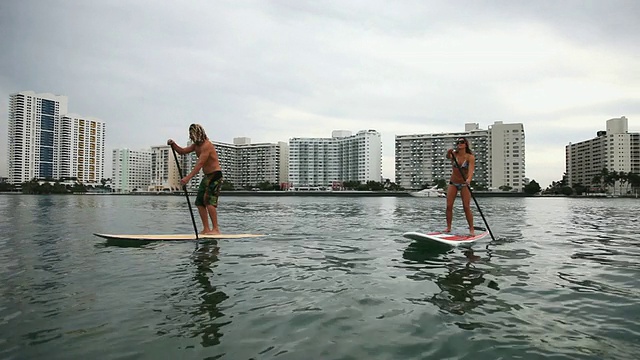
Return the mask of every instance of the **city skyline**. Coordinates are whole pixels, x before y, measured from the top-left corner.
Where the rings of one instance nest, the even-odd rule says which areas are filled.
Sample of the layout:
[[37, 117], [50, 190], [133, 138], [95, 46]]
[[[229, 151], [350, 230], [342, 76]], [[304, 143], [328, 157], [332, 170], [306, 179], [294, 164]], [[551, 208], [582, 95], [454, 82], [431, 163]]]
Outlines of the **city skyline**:
[[326, 137], [334, 130], [375, 129], [381, 133], [383, 152], [383, 178], [395, 179], [394, 135], [458, 132], [468, 123], [479, 123], [483, 129], [496, 121], [523, 124], [527, 135], [526, 176], [546, 187], [565, 173], [565, 145], [593, 138], [608, 118], [628, 117], [630, 133], [640, 130], [640, 79], [636, 74], [640, 50], [640, 25], [635, 20], [640, 4], [632, 1], [593, 2], [529, 3], [464, 4], [464, 13], [455, 2], [385, 2], [349, 3], [265, 2], [157, 4], [49, 3], [25, 1], [0, 3], [0, 28], [7, 39], [21, 39], [5, 43], [0, 61], [0, 176], [7, 176], [7, 112], [9, 94], [29, 90], [67, 95], [73, 112], [95, 116], [107, 124], [105, 175], [110, 174], [111, 150], [118, 148], [140, 149], [165, 143], [167, 138], [186, 139], [189, 123], [202, 123], [212, 140], [229, 143], [236, 137], [248, 137], [257, 142], [287, 141], [296, 137]]
[[[30, 90], [14, 93], [11, 96], [26, 94], [28, 96], [34, 96], [39, 98], [43, 95], [45, 99], [62, 99], [62, 105], [61, 107], [62, 111], [59, 115], [63, 124], [65, 119], [74, 119], [77, 121], [78, 114], [67, 113], [67, 107], [68, 97], [60, 94], [42, 93], [36, 93]], [[491, 131], [492, 126], [495, 127], [496, 124], [502, 124], [502, 121], [497, 121], [492, 125], [488, 126], [489, 130], [480, 128], [478, 123], [465, 123], [465, 131], [457, 131], [446, 133], [420, 134], [402, 135], [399, 136], [401, 138], [405, 137], [410, 138], [414, 136], [421, 137], [425, 136], [432, 137], [439, 137], [450, 138], [454, 133], [462, 134], [458, 136], [466, 136], [467, 131], [475, 131], [479, 133], [486, 133]], [[247, 137], [235, 137], [233, 140], [233, 144], [219, 141], [211, 139], [216, 146], [222, 146], [222, 148], [217, 151], [219, 152], [229, 146], [233, 147], [240, 146], [236, 144], [251, 144], [251, 139]], [[105, 149], [105, 152], [113, 154], [116, 151], [126, 150], [127, 151], [153, 151], [153, 148], [159, 147], [163, 148], [168, 147], [163, 144], [149, 145], [145, 148], [133, 149], [127, 147], [114, 149]], [[266, 144], [275, 145], [275, 143], [286, 143], [290, 146], [292, 141], [303, 139], [317, 140], [320, 139], [327, 140], [332, 139], [327, 137], [303, 137], [301, 138], [290, 138], [288, 142], [274, 141], [273, 142], [260, 144], [262, 145]], [[103, 168], [104, 172], [104, 176], [94, 178], [94, 182], [98, 181], [102, 178], [108, 178], [108, 175], [112, 173], [113, 167], [109, 163], [113, 164], [114, 158], [116, 157], [112, 157]], [[353, 131], [347, 130], [334, 130], [331, 137], [351, 135]], [[524, 135], [524, 130], [521, 124], [505, 124], [508, 126], [515, 126], [520, 128]], [[370, 132], [374, 132], [379, 134], [376, 130], [372, 129], [367, 130], [358, 130], [357, 133]], [[469, 133], [470, 137], [466, 137], [470, 143], [474, 143], [474, 138], [473, 133]], [[610, 121], [617, 121], [617, 118], [613, 118], [606, 121], [608, 129]], [[529, 178], [526, 174], [522, 173], [524, 179], [533, 180], [538, 180]], [[193, 164], [185, 164], [185, 172], [188, 166], [193, 166]], [[397, 180], [397, 172], [396, 175], [396, 179], [392, 178], [387, 178], [392, 181]], [[626, 124], [628, 124], [626, 117], [622, 117]], [[625, 130], [628, 133], [637, 133], [637, 132]], [[191, 142], [187, 140], [184, 145], [187, 145]], [[603, 130], [598, 130], [598, 137], [602, 131]], [[571, 142], [567, 145], [567, 146], [571, 146]], [[399, 140], [397, 135], [396, 142]], [[517, 188], [516, 184], [512, 185]], [[480, 179], [475, 179], [477, 180], [482, 182]], [[502, 170], [497, 172], [502, 173]], [[443, 152], [444, 154], [444, 150], [440, 149]], [[94, 118], [94, 120], [100, 121]], [[566, 172], [569, 173], [568, 169]], [[498, 151], [503, 151], [503, 149]], [[478, 144], [473, 145], [477, 146]]]

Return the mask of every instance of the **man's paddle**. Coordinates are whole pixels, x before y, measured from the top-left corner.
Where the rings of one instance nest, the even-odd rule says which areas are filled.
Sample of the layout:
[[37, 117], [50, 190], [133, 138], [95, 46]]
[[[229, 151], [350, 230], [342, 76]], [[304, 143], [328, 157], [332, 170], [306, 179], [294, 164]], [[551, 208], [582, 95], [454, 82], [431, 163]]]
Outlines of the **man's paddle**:
[[[492, 239], [492, 240], [496, 241], [489, 226], [485, 218], [477, 201], [469, 184], [469, 185], [466, 186], [470, 193], [483, 220]], [[454, 150], [454, 153], [451, 154], [456, 166], [456, 167], [460, 172], [466, 184], [466, 177], [460, 165], [458, 164], [457, 159]]]
[[[199, 238], [197, 228], [190, 201], [187, 190], [186, 185], [182, 185], [189, 208], [190, 213], [195, 233], [196, 236], [196, 240], [200, 239]], [[181, 180], [183, 177], [182, 172], [179, 163], [176, 152], [172, 146], [172, 149], [175, 161], [179, 172], [180, 178]]]

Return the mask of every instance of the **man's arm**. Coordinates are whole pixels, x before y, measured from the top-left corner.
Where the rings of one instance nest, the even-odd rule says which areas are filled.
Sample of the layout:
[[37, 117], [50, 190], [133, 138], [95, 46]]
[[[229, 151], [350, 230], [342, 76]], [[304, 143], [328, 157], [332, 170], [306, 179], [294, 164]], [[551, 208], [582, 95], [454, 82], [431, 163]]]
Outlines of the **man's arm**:
[[167, 145], [170, 145], [178, 154], [183, 155], [187, 154], [194, 151], [195, 149], [195, 144], [193, 144], [185, 148], [180, 147], [177, 143], [171, 139], [167, 140]]
[[202, 168], [205, 164], [212, 150], [212, 148], [207, 147], [203, 147], [197, 162], [192, 171], [186, 176], [187, 180], [191, 180]]

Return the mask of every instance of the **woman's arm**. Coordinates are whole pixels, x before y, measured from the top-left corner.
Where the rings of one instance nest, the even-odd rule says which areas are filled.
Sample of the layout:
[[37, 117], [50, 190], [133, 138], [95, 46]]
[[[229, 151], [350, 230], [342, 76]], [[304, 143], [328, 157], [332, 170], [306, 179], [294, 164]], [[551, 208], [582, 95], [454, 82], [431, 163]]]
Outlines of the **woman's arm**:
[[469, 155], [468, 157], [469, 167], [466, 181], [468, 185], [469, 184], [471, 183], [474, 173], [475, 167], [475, 156], [473, 155]]

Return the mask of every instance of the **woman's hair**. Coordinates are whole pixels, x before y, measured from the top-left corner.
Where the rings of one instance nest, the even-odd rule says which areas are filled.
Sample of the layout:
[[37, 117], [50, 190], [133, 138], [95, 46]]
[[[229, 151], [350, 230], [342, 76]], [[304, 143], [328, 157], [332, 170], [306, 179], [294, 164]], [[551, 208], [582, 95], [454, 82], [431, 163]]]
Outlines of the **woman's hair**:
[[189, 136], [192, 142], [193, 142], [197, 145], [201, 145], [206, 139], [207, 141], [207, 136], [202, 126], [198, 124], [191, 124], [189, 128]]
[[456, 143], [462, 142], [463, 140], [466, 145], [466, 153], [471, 154], [473, 154], [470, 144], [466, 138], [462, 137], [461, 137], [457, 139]]

